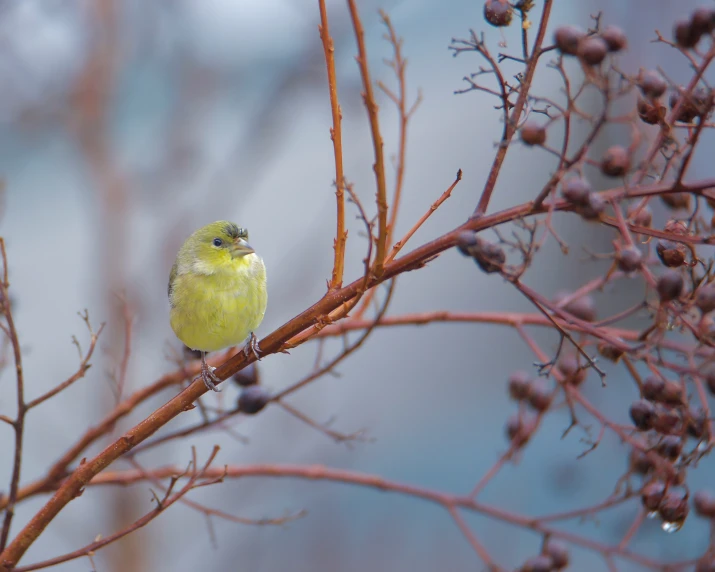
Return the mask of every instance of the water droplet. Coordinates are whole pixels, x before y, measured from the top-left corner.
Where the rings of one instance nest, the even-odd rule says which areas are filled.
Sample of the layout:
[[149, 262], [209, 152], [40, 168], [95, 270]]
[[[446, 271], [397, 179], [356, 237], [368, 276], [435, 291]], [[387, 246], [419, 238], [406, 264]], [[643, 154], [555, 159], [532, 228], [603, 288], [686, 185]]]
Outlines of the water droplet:
[[673, 521], [673, 522], [663, 521], [661, 525], [662, 530], [668, 533], [674, 533], [680, 530], [682, 526], [682, 522]]
[[647, 518], [652, 519], [656, 518], [658, 516], [658, 512], [655, 510], [647, 513]]

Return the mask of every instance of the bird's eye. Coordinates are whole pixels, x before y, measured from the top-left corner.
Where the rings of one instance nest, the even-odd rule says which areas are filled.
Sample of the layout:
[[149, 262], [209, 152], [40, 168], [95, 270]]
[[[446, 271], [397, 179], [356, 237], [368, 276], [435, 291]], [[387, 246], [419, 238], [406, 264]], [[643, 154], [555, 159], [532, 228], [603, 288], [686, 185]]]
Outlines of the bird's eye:
[[218, 247], [222, 246], [223, 242], [223, 240], [219, 238], [215, 238], [213, 241], [213, 245], [216, 247]]

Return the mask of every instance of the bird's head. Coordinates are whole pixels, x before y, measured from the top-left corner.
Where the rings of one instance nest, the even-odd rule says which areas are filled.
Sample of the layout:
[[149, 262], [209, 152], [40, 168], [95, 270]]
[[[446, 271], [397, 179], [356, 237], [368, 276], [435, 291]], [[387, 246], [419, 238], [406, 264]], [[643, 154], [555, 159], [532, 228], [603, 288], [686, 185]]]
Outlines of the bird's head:
[[225, 264], [233, 260], [240, 259], [250, 254], [254, 253], [254, 249], [248, 244], [248, 233], [246, 229], [228, 221], [218, 221], [198, 229], [187, 241], [194, 259], [210, 267]]

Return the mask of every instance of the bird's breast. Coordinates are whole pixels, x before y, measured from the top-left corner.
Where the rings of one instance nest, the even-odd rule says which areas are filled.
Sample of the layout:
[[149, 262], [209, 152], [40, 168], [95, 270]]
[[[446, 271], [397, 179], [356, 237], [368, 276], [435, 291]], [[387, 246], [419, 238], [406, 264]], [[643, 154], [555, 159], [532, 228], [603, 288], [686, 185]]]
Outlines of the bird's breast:
[[176, 277], [173, 289], [171, 315], [171, 326], [178, 338], [190, 348], [206, 351], [214, 351], [241, 343], [262, 321], [267, 303], [266, 279], [264, 263], [258, 256], [252, 254], [238, 259], [236, 263], [211, 274], [185, 273]]

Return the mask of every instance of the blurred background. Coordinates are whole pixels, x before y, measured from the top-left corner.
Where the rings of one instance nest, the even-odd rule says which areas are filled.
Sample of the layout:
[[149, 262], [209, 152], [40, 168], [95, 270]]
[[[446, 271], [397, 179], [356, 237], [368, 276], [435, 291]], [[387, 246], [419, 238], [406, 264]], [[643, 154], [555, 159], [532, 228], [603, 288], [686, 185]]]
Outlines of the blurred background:
[[[0, 175], [4, 181], [0, 233], [6, 240], [30, 400], [72, 374], [78, 364], [72, 334], [86, 347], [89, 338], [77, 312], [87, 308], [93, 324], [108, 323], [88, 377], [29, 415], [22, 483], [34, 480], [116, 402], [112, 384], [124, 347], [122, 297], [134, 316], [126, 395], [176, 367], [172, 360], [181, 347], [169, 327], [166, 284], [177, 248], [196, 227], [224, 218], [246, 227], [269, 272], [269, 307], [258, 337], [266, 335], [320, 298], [332, 268], [334, 225], [333, 153], [329, 133], [331, 118], [315, 0], [5, 0], [0, 3]], [[454, 493], [466, 493], [508, 447], [502, 427], [514, 408], [504, 389], [510, 371], [531, 368], [535, 358], [511, 329], [474, 323], [376, 330], [365, 346], [338, 368], [340, 377], [324, 377], [287, 400], [315, 420], [345, 434], [364, 429], [369, 441], [340, 445], [275, 406], [232, 425], [246, 443], [223, 431], [196, 435], [136, 457], [146, 467], [188, 463], [193, 445], [202, 460], [219, 443], [218, 465], [260, 462], [319, 464], [356, 470]], [[277, 517], [306, 508], [308, 516], [282, 527], [245, 526], [215, 519], [209, 525], [201, 514], [178, 503], [143, 530], [93, 556], [97, 570], [393, 571], [478, 570], [484, 568], [446, 512], [421, 501], [350, 486], [292, 480], [251, 479], [196, 490], [189, 498], [249, 518]], [[502, 129], [496, 101], [481, 93], [453, 95], [482, 63], [474, 53], [452, 58], [449, 41], [483, 29], [492, 50], [520, 52], [518, 25], [501, 32], [483, 21], [481, 1], [361, 0], [360, 4], [373, 78], [394, 87], [394, 76], [381, 60], [392, 55], [376, 10], [386, 10], [404, 41], [410, 99], [420, 90], [424, 99], [409, 128], [405, 196], [394, 235], [401, 236], [463, 169], [464, 177], [451, 198], [413, 238], [412, 248], [461, 224], [475, 206]], [[483, 491], [481, 501], [532, 516], [585, 506], [606, 498], [625, 469], [625, 448], [611, 436], [583, 460], [585, 432], [576, 429], [559, 440], [569, 421], [567, 410], [550, 413], [533, 444]], [[449, 250], [422, 270], [400, 276], [390, 315], [428, 311], [529, 311], [529, 305], [497, 278], [483, 274], [470, 261]], [[603, 10], [603, 22], [626, 29], [631, 50], [620, 59], [623, 70], [661, 65], [676, 82], [689, 76], [684, 60], [665, 45], [651, 43], [656, 28], [669, 35], [675, 16], [685, 15], [697, 3], [654, 0], [568, 2], [556, 1], [549, 33], [559, 24], [591, 25], [590, 15]], [[65, 553], [122, 528], [154, 507], [148, 483], [122, 489], [90, 488], [57, 517], [22, 561], [27, 564]], [[328, 1], [342, 109], [346, 175], [366, 205], [374, 207], [373, 153], [354, 56], [356, 48], [345, 2]], [[528, 284], [548, 296], [602, 274], [608, 264], [585, 263], [581, 244], [606, 253], [614, 234], [573, 217], [556, 217], [555, 226], [572, 247], [567, 258], [551, 243], [527, 277]], [[539, 191], [554, 167], [553, 157], [515, 145], [504, 167], [490, 211], [529, 200]], [[698, 557], [708, 544], [707, 528], [692, 516], [679, 534], [665, 535], [656, 522], [647, 522], [632, 541], [632, 549], [666, 560]], [[477, 536], [501, 565], [515, 567], [540, 549], [539, 536], [485, 518], [468, 516]], [[286, 355], [273, 355], [259, 363], [263, 382], [273, 392], [294, 383], [313, 366], [317, 344], [313, 341]], [[614, 370], [605, 389], [591, 376], [584, 392], [615, 420], [624, 421], [636, 387]], [[587, 522], [558, 524], [602, 542], [617, 545], [638, 511], [635, 502]], [[350, 206], [346, 283], [360, 276], [366, 243]], [[643, 293], [637, 279], [597, 299], [601, 316], [625, 307]], [[398, 116], [387, 98], [378, 94], [387, 157], [396, 152]], [[0, 425], [0, 491], [9, 480], [13, 433]], [[7, 367], [0, 378], [0, 413], [14, 413], [14, 377]], [[175, 386], [142, 406], [116, 428], [129, 428], [177, 392]], [[573, 549], [574, 570], [607, 570], [599, 554]], [[559, 98], [558, 76], [544, 66], [533, 93]], [[16, 533], [47, 499], [39, 496], [19, 505], [13, 529]], [[228, 383], [222, 393], [205, 397], [206, 405], [231, 407], [239, 392]], [[164, 433], [201, 421], [196, 409], [171, 422]], [[53, 568], [62, 572], [91, 569], [88, 561], [75, 561]], [[556, 336], [537, 334], [546, 351], [556, 351]], [[700, 155], [690, 171], [693, 178], [709, 173]], [[701, 465], [692, 481], [705, 483], [713, 463]], [[641, 569], [619, 560], [619, 570]], [[104, 440], [87, 453], [95, 454], [110, 441]], [[113, 470], [131, 468], [120, 459]], [[337, 340], [325, 351], [339, 351]]]

